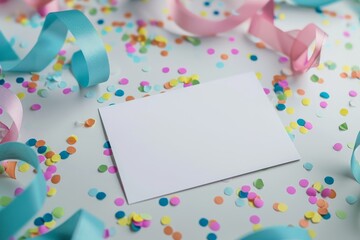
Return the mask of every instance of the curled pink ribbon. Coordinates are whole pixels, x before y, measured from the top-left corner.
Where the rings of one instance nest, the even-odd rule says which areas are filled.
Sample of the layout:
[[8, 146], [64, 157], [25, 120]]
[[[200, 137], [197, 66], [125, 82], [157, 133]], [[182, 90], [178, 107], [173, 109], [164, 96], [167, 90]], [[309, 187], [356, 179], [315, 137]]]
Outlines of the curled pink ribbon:
[[18, 97], [13, 93], [9, 90], [1, 86], [0, 87], [0, 106], [4, 112], [8, 114], [8, 116], [12, 119], [12, 123], [10, 127], [9, 127], [0, 121], [0, 128], [4, 130], [5, 131], [4, 135], [2, 139], [0, 139], [0, 144], [3, 143], [11, 141], [16, 141], [18, 138], [20, 130], [23, 113], [22, 105]]
[[[24, 0], [25, 3], [33, 8], [43, 17], [47, 15], [48, 13], [52, 12], [59, 11], [59, 5], [58, 0]], [[0, 4], [3, 3], [7, 2], [7, 0], [0, 0]]]
[[[252, 35], [260, 39], [269, 46], [275, 50], [280, 52], [289, 57], [292, 70], [294, 74], [302, 73], [318, 65], [322, 46], [327, 36], [323, 31], [313, 24], [309, 24], [301, 31], [297, 30], [285, 32], [274, 26], [274, 0], [247, 0], [230, 16], [225, 19], [218, 21], [208, 20], [196, 15], [187, 9], [180, 0], [171, 0], [170, 5], [171, 15], [176, 24], [188, 32], [201, 36], [210, 36], [231, 30], [250, 18], [250, 26], [248, 32]], [[309, 48], [312, 47], [314, 42], [314, 49], [310, 57], [308, 57]]]

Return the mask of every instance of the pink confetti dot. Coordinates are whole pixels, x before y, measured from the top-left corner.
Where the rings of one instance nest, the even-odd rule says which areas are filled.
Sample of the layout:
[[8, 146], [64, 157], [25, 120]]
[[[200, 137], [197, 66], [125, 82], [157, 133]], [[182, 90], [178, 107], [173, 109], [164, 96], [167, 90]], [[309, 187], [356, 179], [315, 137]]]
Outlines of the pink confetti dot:
[[316, 204], [317, 200], [317, 197], [315, 196], [310, 196], [308, 199], [309, 203], [312, 204]]
[[63, 90], [63, 94], [67, 94], [71, 93], [71, 88], [66, 88]]
[[257, 194], [253, 192], [248, 193], [248, 197], [247, 195], [248, 200], [254, 200], [257, 196]]
[[252, 215], [252, 217], [251, 215], [249, 219], [252, 224], [256, 224], [260, 223], [260, 217], [256, 215]]
[[46, 160], [45, 156], [41, 155], [38, 155], [39, 164], [40, 163], [41, 163], [45, 161]]
[[125, 200], [123, 198], [119, 197], [120, 198], [116, 198], [114, 202], [116, 206], [123, 206], [125, 202]]
[[235, 37], [229, 37], [229, 39], [228, 39], [230, 42], [234, 42], [235, 41]]
[[179, 68], [178, 71], [179, 74], [184, 74], [188, 71], [184, 68]]
[[315, 189], [311, 187], [310, 187], [306, 190], [306, 194], [309, 196], [316, 196], [317, 192], [316, 189]]
[[215, 49], [211, 48], [207, 49], [207, 52], [209, 55], [213, 55], [215, 53]]
[[41, 105], [39, 104], [34, 104], [31, 106], [31, 110], [36, 111], [37, 111], [41, 109]]
[[148, 86], [151, 84], [147, 81], [141, 81], [140, 84], [141, 86], [146, 87], [144, 86]]
[[321, 195], [324, 199], [325, 198], [329, 196], [330, 196], [331, 192], [331, 189], [327, 188], [326, 188], [322, 190]]
[[333, 145], [333, 149], [336, 151], [341, 151], [343, 146], [342, 145], [341, 143], [337, 143]]
[[172, 206], [176, 206], [180, 204], [180, 198], [178, 197], [173, 197], [170, 199], [170, 203]]
[[218, 222], [214, 221], [212, 221], [211, 223], [210, 221], [209, 228], [214, 231], [218, 231], [220, 228], [220, 224]]
[[27, 91], [29, 93], [34, 93], [36, 90], [36, 88], [28, 88]]
[[14, 195], [17, 196], [21, 194], [24, 190], [21, 188], [19, 187], [15, 189]]
[[2, 85], [2, 86], [7, 89], [10, 89], [11, 85], [11, 84], [7, 82]]
[[314, 127], [313, 126], [310, 122], [306, 122], [304, 126], [306, 129], [310, 130]]
[[49, 231], [47, 227], [44, 225], [40, 225], [42, 226], [39, 226], [38, 230], [41, 235], [42, 235], [48, 232]]
[[57, 167], [54, 165], [49, 166], [46, 170], [46, 172], [55, 173], [57, 171]]
[[242, 185], [241, 191], [244, 192], [249, 192], [251, 188], [250, 187], [249, 185], [244, 185], [243, 187]]
[[65, 55], [66, 54], [66, 50], [60, 50], [58, 54], [61, 56]]
[[264, 203], [264, 201], [262, 199], [258, 198], [257, 197], [254, 201], [254, 203], [255, 207], [259, 208], [263, 207]]
[[44, 175], [45, 180], [47, 180], [51, 179], [52, 175], [52, 173], [50, 172], [45, 172]]
[[143, 220], [141, 226], [145, 228], [146, 228], [150, 227], [151, 223], [151, 221], [149, 220]]
[[119, 80], [119, 84], [123, 85], [127, 85], [129, 82], [129, 80], [127, 78], [123, 78]]
[[269, 95], [270, 94], [270, 90], [267, 88], [263, 88], [264, 91], [266, 95]]
[[290, 187], [287, 187], [287, 194], [288, 192], [291, 196], [292, 195], [296, 193], [296, 189], [292, 186], [288, 186]]
[[22, 87], [27, 88], [29, 83], [28, 81], [24, 81], [22, 84]]
[[103, 154], [107, 156], [111, 156], [112, 154], [112, 150], [110, 149], [105, 149], [103, 152]]
[[231, 48], [231, 52], [233, 55], [237, 55], [239, 52], [239, 50], [234, 48], [232, 50]]
[[112, 174], [116, 173], [118, 171], [116, 166], [111, 166], [108, 168], [108, 172]]
[[0, 106], [0, 115], [4, 114], [3, 113], [3, 110]]
[[163, 67], [162, 70], [163, 73], [168, 73], [170, 70], [170, 68], [168, 67]]
[[279, 58], [279, 62], [281, 63], [285, 63], [288, 62], [288, 58], [287, 57], [283, 57], [283, 56]]
[[328, 103], [324, 101], [321, 101], [320, 104], [321, 109], [322, 108], [326, 108], [328, 105]]
[[353, 90], [349, 91], [349, 96], [352, 97], [356, 97], [357, 96], [357, 92]]
[[299, 181], [299, 185], [304, 188], [305, 188], [309, 185], [309, 181], [306, 179], [302, 179]]

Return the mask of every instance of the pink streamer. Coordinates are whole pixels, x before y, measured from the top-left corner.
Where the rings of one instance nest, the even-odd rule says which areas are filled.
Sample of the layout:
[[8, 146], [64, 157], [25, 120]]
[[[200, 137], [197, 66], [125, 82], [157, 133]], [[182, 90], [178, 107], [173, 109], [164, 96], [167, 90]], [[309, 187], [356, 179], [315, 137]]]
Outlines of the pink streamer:
[[[47, 15], [48, 13], [53, 12], [59, 11], [59, 5], [58, 0], [24, 0], [24, 2], [28, 5], [32, 7], [43, 17]], [[0, 5], [1, 3], [5, 3], [9, 0], [0, 0]]]
[[6, 126], [5, 124], [0, 121], [0, 128], [5, 129], [6, 132], [4, 137], [0, 140], [0, 144], [11, 141], [16, 141], [18, 138], [20, 130], [22, 120], [23, 112], [22, 104], [21, 103], [17, 96], [9, 90], [1, 86], [0, 87], [0, 105], [4, 112], [7, 113], [12, 120], [13, 121], [10, 127]]
[[[291, 64], [291, 68], [294, 74], [302, 73], [318, 65], [322, 46], [327, 36], [323, 31], [313, 24], [309, 24], [301, 31], [297, 30], [285, 32], [274, 26], [274, 0], [247, 0], [235, 11], [236, 13], [223, 20], [217, 21], [208, 20], [194, 14], [186, 8], [180, 0], [171, 0], [170, 5], [171, 15], [176, 23], [185, 30], [194, 34], [201, 36], [210, 36], [231, 30], [250, 18], [250, 26], [248, 32], [252, 35], [260, 39], [273, 49], [282, 53], [289, 57]], [[315, 47], [309, 59], [308, 55], [309, 47], [311, 47], [313, 42]]]

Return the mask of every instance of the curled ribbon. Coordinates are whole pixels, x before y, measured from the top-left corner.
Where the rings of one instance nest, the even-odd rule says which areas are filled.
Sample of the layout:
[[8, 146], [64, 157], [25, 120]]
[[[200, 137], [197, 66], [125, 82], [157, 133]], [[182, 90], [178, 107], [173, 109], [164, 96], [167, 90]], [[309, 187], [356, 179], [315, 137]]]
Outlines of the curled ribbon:
[[[59, 5], [58, 0], [24, 0], [25, 3], [30, 6], [37, 10], [38, 13], [43, 17], [47, 15], [48, 13], [52, 12], [59, 11]], [[0, 4], [3, 3], [7, 2], [7, 0], [0, 0]]]
[[[233, 14], [225, 19], [218, 21], [208, 20], [196, 15], [187, 9], [181, 0], [171, 0], [170, 5], [171, 15], [175, 23], [187, 31], [200, 36], [209, 36], [228, 31], [234, 28], [246, 20], [250, 19], [250, 26], [248, 32], [252, 35], [264, 41], [267, 45], [289, 57], [292, 71], [296, 74], [306, 72], [309, 68], [318, 66], [322, 45], [327, 36], [323, 31], [313, 24], [309, 24], [302, 31], [294, 30], [296, 31], [284, 32], [274, 26], [274, 0], [247, 0], [239, 8], [235, 10]], [[311, 47], [314, 42], [314, 49], [311, 56], [308, 57], [309, 48]]]
[[296, 227], [275, 226], [277, 227], [271, 227], [260, 230], [249, 234], [244, 237], [243, 237], [238, 240], [311, 240], [311, 239], [308, 233], [305, 229], [297, 227]]
[[360, 144], [360, 132], [359, 132], [356, 139], [354, 147], [351, 158], [351, 170], [354, 177], [357, 182], [360, 183], [360, 163], [358, 159], [357, 161], [355, 154], [356, 156], [356, 151], [357, 151]]
[[[46, 182], [36, 154], [32, 149], [24, 144], [17, 142], [6, 142], [16, 140], [18, 136], [21, 124], [22, 116], [22, 106], [20, 100], [9, 90], [0, 86], [0, 105], [3, 109], [11, 118], [13, 122], [10, 128], [4, 124], [0, 123], [7, 128], [7, 133], [0, 143], [0, 162], [10, 159], [16, 159], [24, 161], [34, 167], [36, 171], [35, 177], [25, 190], [13, 200], [10, 204], [0, 211], [0, 239], [8, 239], [12, 236], [26, 224], [41, 208], [44, 203], [46, 195]], [[102, 236], [104, 227], [102, 222], [95, 217], [83, 210], [79, 210], [65, 222], [57, 228], [47, 234], [34, 238], [39, 240], [54, 239], [70, 239], [74, 240], [87, 239], [103, 239]]]
[[4, 37], [0, 32], [0, 63], [3, 72], [38, 72], [44, 69], [54, 58], [59, 52], [65, 41], [68, 31], [70, 31], [76, 39], [77, 43], [81, 50], [74, 53], [72, 57], [71, 68], [73, 74], [81, 87], [90, 87], [108, 80], [110, 71], [109, 63], [106, 51], [102, 41], [95, 29], [83, 13], [77, 10], [70, 10], [59, 12], [51, 13], [47, 15], [42, 30], [38, 39], [34, 46], [26, 56], [20, 61], [18, 57]]

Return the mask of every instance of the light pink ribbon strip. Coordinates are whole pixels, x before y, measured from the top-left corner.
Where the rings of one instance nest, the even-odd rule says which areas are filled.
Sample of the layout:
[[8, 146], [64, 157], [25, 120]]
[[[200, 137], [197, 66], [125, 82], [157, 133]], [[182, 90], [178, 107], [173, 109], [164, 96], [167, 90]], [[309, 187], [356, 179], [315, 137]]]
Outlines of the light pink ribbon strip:
[[[53, 12], [59, 11], [59, 5], [58, 0], [24, 0], [25, 3], [33, 8], [43, 17], [47, 15], [48, 13]], [[0, 4], [3, 3], [7, 2], [9, 0], [0, 0]]]
[[[187, 9], [181, 0], [170, 0], [170, 7], [171, 15], [176, 24], [188, 32], [201, 36], [212, 36], [233, 29], [246, 20], [250, 19], [250, 26], [248, 32], [252, 35], [260, 39], [269, 46], [275, 50], [280, 52], [289, 57], [293, 73], [296, 74], [306, 72], [309, 68], [318, 66], [322, 46], [327, 36], [323, 31], [313, 24], [309, 24], [302, 31], [296, 30], [288, 32], [283, 32], [274, 25], [274, 0], [247, 0], [230, 16], [225, 19], [218, 21], [209, 20], [196, 15]], [[309, 47], [315, 47], [309, 59], [308, 55]]]
[[3, 143], [11, 141], [16, 141], [18, 138], [21, 126], [22, 118], [23, 114], [23, 110], [21, 102], [17, 96], [8, 89], [4, 88], [5, 87], [0, 86], [0, 106], [3, 110], [12, 120], [13, 121], [10, 127], [9, 127], [0, 121], [0, 128], [5, 129], [6, 132], [4, 137], [0, 140], [0, 144]]

